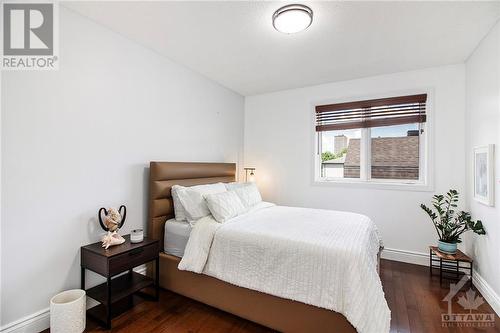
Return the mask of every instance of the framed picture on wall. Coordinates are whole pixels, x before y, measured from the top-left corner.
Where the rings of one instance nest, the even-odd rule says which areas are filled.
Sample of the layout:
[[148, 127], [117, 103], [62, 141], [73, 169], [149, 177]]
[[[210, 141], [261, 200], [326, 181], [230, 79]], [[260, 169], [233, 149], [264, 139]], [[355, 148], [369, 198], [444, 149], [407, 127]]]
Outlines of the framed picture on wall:
[[474, 160], [474, 199], [483, 204], [490, 206], [494, 206], [494, 189], [495, 191], [494, 182], [494, 144], [489, 144], [487, 145], [475, 147], [473, 152]]

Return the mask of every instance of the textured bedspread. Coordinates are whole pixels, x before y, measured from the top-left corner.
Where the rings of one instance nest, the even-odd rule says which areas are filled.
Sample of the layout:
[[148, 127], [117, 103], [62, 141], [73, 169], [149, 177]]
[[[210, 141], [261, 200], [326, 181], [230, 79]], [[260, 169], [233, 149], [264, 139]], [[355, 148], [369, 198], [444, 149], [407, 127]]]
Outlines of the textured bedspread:
[[209, 217], [201, 219], [193, 229], [183, 257], [179, 265], [179, 269], [206, 274], [238, 286], [305, 303], [342, 313], [360, 333], [382, 333], [389, 332], [390, 320], [390, 311], [386, 302], [379, 277], [376, 269], [378, 253], [381, 241], [374, 223], [367, 216], [346, 212], [278, 206], [263, 203], [259, 208], [221, 224]]

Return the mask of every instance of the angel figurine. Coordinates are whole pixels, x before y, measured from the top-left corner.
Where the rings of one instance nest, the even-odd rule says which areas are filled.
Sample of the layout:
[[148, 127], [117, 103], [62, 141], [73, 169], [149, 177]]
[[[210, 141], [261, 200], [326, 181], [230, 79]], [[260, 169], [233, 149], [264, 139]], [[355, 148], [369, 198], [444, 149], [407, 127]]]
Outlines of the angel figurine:
[[[122, 204], [119, 209], [111, 208], [107, 210], [105, 208], [101, 208], [98, 213], [99, 221], [101, 226], [107, 233], [102, 239], [102, 247], [107, 249], [111, 246], [122, 244], [126, 241], [122, 236], [117, 233], [119, 229], [123, 226], [126, 216], [126, 207]], [[102, 219], [102, 212], [104, 212], [104, 222]]]

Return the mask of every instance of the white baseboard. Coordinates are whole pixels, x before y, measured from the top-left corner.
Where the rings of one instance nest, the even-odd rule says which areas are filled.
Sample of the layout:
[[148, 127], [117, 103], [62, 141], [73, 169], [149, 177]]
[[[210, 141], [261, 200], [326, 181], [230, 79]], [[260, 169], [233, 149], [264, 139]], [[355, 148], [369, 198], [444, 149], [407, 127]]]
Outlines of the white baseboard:
[[473, 283], [475, 287], [476, 287], [496, 313], [500, 317], [500, 297], [486, 281], [475, 269], [473, 275]]
[[50, 312], [49, 308], [47, 308], [32, 314], [24, 317], [16, 321], [1, 327], [0, 332], [3, 333], [37, 333], [49, 328], [50, 320]]
[[[38, 333], [49, 328], [50, 324], [50, 309], [48, 306], [47, 308], [32, 314], [24, 317], [16, 321], [3, 326], [0, 329], [0, 333]], [[99, 304], [97, 301], [87, 298], [87, 309], [91, 308]], [[142, 265], [133, 270], [141, 274], [145, 274], [146, 270], [146, 266]]]
[[388, 248], [384, 248], [381, 255], [381, 258], [391, 260], [408, 263], [426, 266], [430, 265], [429, 264], [429, 254], [425, 253], [396, 249]]

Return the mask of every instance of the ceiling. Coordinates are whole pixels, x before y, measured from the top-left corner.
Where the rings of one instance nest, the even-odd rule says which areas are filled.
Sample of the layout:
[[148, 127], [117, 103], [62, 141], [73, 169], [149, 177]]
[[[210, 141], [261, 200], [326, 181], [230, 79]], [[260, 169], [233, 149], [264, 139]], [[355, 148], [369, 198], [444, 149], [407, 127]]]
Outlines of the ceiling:
[[271, 16], [275, 10], [286, 3], [246, 1], [222, 2], [93, 2], [66, 2], [63, 6], [70, 8], [155, 51], [243, 95], [251, 95], [336, 81], [463, 62], [500, 17], [500, 2], [300, 2], [310, 6], [314, 12], [314, 23], [305, 31], [290, 36], [273, 30]]

